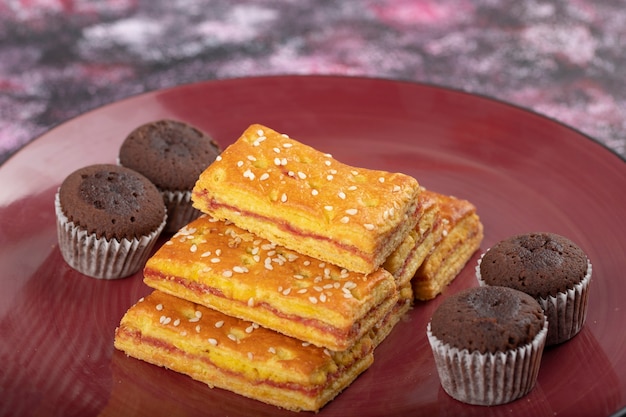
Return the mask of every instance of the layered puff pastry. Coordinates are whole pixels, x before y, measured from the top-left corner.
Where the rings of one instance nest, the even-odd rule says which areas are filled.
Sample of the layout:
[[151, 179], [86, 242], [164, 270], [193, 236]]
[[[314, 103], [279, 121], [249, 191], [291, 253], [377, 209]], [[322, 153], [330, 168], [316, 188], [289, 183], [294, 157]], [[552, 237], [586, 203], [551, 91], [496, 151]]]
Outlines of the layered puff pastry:
[[436, 201], [439, 208], [438, 216], [432, 233], [438, 238], [431, 251], [417, 270], [411, 281], [415, 298], [421, 300], [429, 300], [435, 298], [448, 285], [453, 281], [471, 257], [479, 248], [483, 238], [483, 226], [476, 211], [476, 207], [469, 201], [438, 193], [428, 190], [422, 190], [422, 196], [431, 198]]
[[144, 269], [144, 282], [149, 286], [162, 291], [218, 310], [226, 314], [255, 322], [263, 326], [304, 341], [336, 351], [346, 350], [366, 333], [391, 310], [399, 298], [394, 277], [382, 267], [368, 275], [353, 272], [282, 247], [242, 229], [233, 224], [203, 215], [179, 231], [148, 260]]
[[420, 192], [418, 199], [419, 209], [420, 215], [416, 226], [405, 239], [388, 258], [383, 265], [396, 279], [396, 283], [398, 287], [402, 287], [409, 283], [424, 260], [432, 251], [435, 245], [441, 238], [442, 228], [436, 225], [441, 222], [441, 216], [439, 216], [439, 205], [437, 199], [432, 192]]
[[154, 291], [131, 307], [123, 317], [116, 331], [114, 344], [116, 348], [135, 358], [185, 374], [212, 387], [222, 388], [263, 402], [291, 410], [317, 411], [344, 389], [373, 363], [373, 344], [368, 335], [358, 340], [350, 349], [343, 352], [335, 352], [309, 344], [261, 327], [254, 323], [230, 317], [212, 309], [158, 291]]
[[356, 272], [373, 273], [416, 225], [418, 214], [417, 196], [420, 190], [417, 180], [404, 174], [353, 167], [339, 162], [329, 154], [321, 152], [264, 126], [256, 124], [250, 126], [235, 143], [229, 146], [200, 176], [193, 190], [192, 200], [197, 209], [221, 220], [230, 220], [240, 227], [287, 248]]

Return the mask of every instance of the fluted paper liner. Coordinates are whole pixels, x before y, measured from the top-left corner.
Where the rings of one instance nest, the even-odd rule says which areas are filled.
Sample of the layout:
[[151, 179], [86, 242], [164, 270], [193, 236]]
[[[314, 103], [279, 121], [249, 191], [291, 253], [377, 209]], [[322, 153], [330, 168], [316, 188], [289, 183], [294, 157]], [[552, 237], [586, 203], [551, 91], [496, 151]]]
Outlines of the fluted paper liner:
[[[555, 296], [541, 297], [535, 297], [543, 309], [549, 324], [549, 328], [546, 343], [547, 346], [555, 345], [567, 341], [576, 335], [582, 328], [586, 319], [588, 302], [588, 291], [592, 274], [592, 265], [588, 258], [586, 275], [581, 281], [572, 288], [564, 292], [559, 293]], [[476, 273], [476, 277], [480, 286], [489, 285], [481, 279], [480, 264], [486, 252], [479, 259], [475, 269]]]
[[155, 231], [146, 236], [130, 240], [124, 238], [119, 241], [115, 239], [98, 238], [95, 233], [89, 233], [84, 229], [77, 226], [67, 218], [61, 209], [58, 192], [55, 197], [55, 208], [57, 219], [57, 232], [60, 251], [64, 259], [71, 267], [84, 274], [98, 279], [111, 279], [122, 278], [133, 274], [142, 268], [147, 260], [154, 245], [165, 225], [167, 216]]
[[161, 194], [163, 195], [168, 217], [167, 223], [165, 227], [164, 231], [168, 233], [174, 233], [201, 215], [201, 212], [193, 207], [191, 200], [192, 191], [165, 191], [161, 190]]
[[531, 342], [517, 348], [505, 352], [489, 353], [471, 352], [466, 349], [459, 349], [444, 343], [432, 334], [430, 322], [427, 327], [427, 335], [434, 357], [441, 384], [446, 393], [452, 397], [464, 403], [487, 406], [503, 404], [513, 401], [529, 393], [535, 385], [539, 370], [548, 330], [548, 323], [546, 319], [542, 329]]

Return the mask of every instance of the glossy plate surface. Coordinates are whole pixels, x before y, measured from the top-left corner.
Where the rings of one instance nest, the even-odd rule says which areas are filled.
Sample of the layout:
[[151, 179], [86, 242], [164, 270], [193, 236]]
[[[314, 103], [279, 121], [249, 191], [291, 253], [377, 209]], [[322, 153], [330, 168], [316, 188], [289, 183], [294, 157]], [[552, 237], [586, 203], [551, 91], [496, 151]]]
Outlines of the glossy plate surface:
[[563, 234], [582, 246], [594, 264], [587, 322], [581, 333], [569, 342], [545, 351], [537, 385], [528, 396], [507, 405], [487, 408], [465, 405], [450, 398], [441, 388], [424, 331], [434, 309], [446, 295], [476, 284], [473, 272], [478, 253], [443, 295], [432, 301], [418, 304], [376, 351], [375, 364], [319, 413], [324, 416], [432, 415], [497, 415], [608, 415], [626, 405], [626, 216], [626, 163], [602, 146], [573, 130], [541, 116], [485, 98], [426, 85], [363, 78], [287, 76], [214, 81], [145, 94], [95, 110], [63, 124], [37, 139], [0, 167], [0, 415], [97, 416], [287, 415], [292, 413], [218, 389], [212, 389], [185, 376], [129, 358], [113, 349], [113, 332], [126, 309], [150, 290], [142, 283], [140, 274], [108, 283], [83, 276], [66, 266], [57, 248], [53, 196], [61, 181], [73, 170], [92, 163], [115, 162], [118, 149], [126, 134], [142, 123], [165, 117], [187, 121], [207, 131], [224, 148], [251, 123], [259, 122], [324, 151], [351, 165], [409, 173], [430, 189], [468, 199], [475, 204], [486, 228], [482, 250], [516, 232], [547, 231]]

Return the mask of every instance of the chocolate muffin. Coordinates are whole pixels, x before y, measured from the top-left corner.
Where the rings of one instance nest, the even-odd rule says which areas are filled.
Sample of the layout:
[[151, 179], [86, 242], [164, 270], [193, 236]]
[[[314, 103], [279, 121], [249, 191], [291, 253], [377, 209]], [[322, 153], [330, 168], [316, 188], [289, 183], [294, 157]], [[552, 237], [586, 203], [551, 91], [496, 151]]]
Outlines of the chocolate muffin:
[[505, 286], [522, 291], [537, 299], [544, 310], [549, 323], [547, 345], [553, 345], [569, 340], [579, 332], [583, 325], [586, 317], [588, 301], [588, 289], [592, 272], [591, 264], [583, 250], [570, 240], [554, 233], [529, 233], [514, 236], [499, 242], [484, 253], [476, 268], [476, 275], [480, 285]]
[[480, 405], [494, 405], [507, 403], [526, 395], [535, 385], [547, 334], [547, 321], [540, 305], [534, 298], [522, 292], [510, 288], [485, 286], [463, 290], [445, 299], [435, 311], [428, 326], [427, 333], [443, 389], [452, 397], [465, 403]]
[[119, 151], [119, 164], [130, 168], [144, 175], [158, 188], [162, 195], [168, 212], [168, 220], [165, 228], [165, 232], [175, 232], [200, 215], [199, 211], [192, 207], [191, 200], [191, 191], [201, 172], [212, 163], [220, 152], [219, 146], [204, 132], [188, 124], [179, 121], [169, 120], [159, 120], [142, 125], [131, 132], [125, 139]]
[[165, 206], [159, 191], [146, 177], [128, 168], [110, 164], [98, 164], [81, 168], [70, 174], [62, 183], [55, 197], [55, 207], [57, 218], [57, 231], [60, 250], [66, 262], [72, 267], [82, 273], [96, 278], [113, 279], [131, 275], [142, 267], [166, 222]]

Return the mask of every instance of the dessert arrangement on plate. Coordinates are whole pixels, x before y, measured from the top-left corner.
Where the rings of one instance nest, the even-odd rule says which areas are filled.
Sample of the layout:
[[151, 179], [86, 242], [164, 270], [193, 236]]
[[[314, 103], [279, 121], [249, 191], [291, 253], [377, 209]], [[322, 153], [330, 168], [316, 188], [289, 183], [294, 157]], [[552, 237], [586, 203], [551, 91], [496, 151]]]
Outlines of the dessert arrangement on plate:
[[[112, 337], [114, 346], [132, 357], [188, 375], [193, 379], [289, 410], [318, 412], [372, 365], [377, 349], [414, 303], [431, 301], [442, 293], [480, 248], [484, 228], [473, 203], [428, 189], [409, 175], [346, 165], [327, 154], [263, 125], [250, 125], [234, 143], [223, 150], [202, 131], [179, 121], [161, 120], [135, 128], [122, 144], [117, 165], [105, 164], [84, 167], [69, 175], [59, 188], [55, 201], [60, 251], [68, 264], [83, 274], [100, 279], [120, 279], [141, 270], [151, 293], [129, 308]], [[485, 252], [476, 266], [477, 286], [446, 297], [438, 306], [426, 330], [443, 389], [460, 402], [483, 405], [503, 404], [522, 397], [534, 387], [544, 346], [566, 342], [579, 332], [585, 321], [591, 265], [585, 254], [569, 239], [550, 233], [531, 233], [504, 240]], [[153, 252], [158, 236], [170, 232], [169, 238]]]

